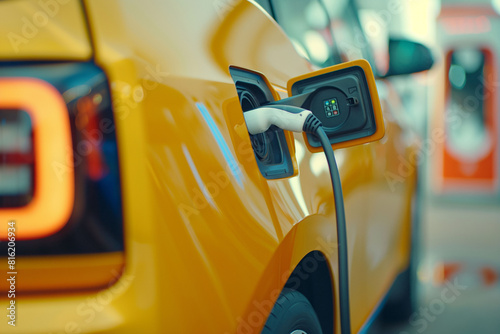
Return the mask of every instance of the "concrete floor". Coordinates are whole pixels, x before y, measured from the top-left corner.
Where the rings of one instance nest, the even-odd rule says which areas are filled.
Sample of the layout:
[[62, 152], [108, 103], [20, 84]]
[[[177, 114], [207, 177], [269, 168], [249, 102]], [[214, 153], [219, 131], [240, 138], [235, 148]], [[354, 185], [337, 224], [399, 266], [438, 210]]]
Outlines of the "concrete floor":
[[500, 275], [500, 204], [471, 204], [438, 202], [427, 195], [424, 201], [424, 209], [419, 253], [420, 257], [418, 274], [419, 278], [418, 289], [419, 304], [414, 315], [404, 322], [395, 324], [382, 324], [378, 322], [370, 330], [369, 334], [419, 334], [423, 333], [430, 334], [463, 333], [500, 334], [500, 284], [498, 279]]

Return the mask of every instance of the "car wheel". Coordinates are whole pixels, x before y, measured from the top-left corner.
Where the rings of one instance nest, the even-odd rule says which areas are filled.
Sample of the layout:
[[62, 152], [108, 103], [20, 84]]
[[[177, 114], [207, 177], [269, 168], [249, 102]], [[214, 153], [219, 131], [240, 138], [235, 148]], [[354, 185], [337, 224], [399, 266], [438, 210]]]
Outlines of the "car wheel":
[[322, 334], [321, 325], [312, 305], [306, 297], [299, 292], [294, 290], [285, 288], [281, 293], [276, 302], [263, 329], [262, 334]]

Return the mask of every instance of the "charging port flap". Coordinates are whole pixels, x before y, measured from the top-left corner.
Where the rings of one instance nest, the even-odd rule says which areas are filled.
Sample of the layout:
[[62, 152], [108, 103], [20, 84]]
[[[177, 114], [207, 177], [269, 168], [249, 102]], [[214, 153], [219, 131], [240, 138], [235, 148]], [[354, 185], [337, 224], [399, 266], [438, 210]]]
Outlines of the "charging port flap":
[[[320, 119], [331, 144], [334, 149], [343, 148], [363, 144], [381, 139], [385, 133], [383, 118], [380, 103], [372, 70], [367, 60], [357, 60], [330, 67], [291, 79], [288, 83], [288, 90], [289, 96], [308, 95], [301, 107], [312, 111], [314, 115]], [[321, 144], [318, 138], [311, 134], [304, 134], [306, 143], [310, 151], [315, 152], [321, 151]]]

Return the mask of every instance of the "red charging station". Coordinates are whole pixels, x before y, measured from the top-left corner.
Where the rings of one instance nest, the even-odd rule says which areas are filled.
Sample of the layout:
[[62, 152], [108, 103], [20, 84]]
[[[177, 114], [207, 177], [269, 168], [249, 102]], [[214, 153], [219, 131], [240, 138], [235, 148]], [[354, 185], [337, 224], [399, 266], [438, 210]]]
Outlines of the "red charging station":
[[444, 6], [438, 18], [438, 44], [441, 48], [443, 60], [440, 75], [439, 87], [436, 92], [437, 107], [432, 118], [432, 132], [442, 135], [436, 144], [437, 149], [432, 158], [431, 168], [433, 192], [437, 195], [499, 195], [499, 119], [498, 115], [499, 73], [500, 40], [493, 31], [500, 31], [500, 17], [491, 7], [456, 7]]

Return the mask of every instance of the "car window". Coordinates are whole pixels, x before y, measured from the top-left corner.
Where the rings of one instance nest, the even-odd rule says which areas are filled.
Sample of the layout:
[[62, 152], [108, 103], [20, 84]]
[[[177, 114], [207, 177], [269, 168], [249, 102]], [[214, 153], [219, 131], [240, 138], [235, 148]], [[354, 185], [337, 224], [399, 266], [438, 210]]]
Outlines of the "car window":
[[331, 22], [324, 4], [318, 0], [272, 0], [271, 3], [274, 16], [276, 20], [288, 35], [294, 44], [297, 50], [313, 64], [322, 67], [333, 65], [339, 62], [338, 54], [335, 50], [334, 42], [331, 30]]
[[364, 58], [369, 61], [373, 68], [373, 57], [370, 43], [368, 41], [362, 27], [359, 17], [357, 8], [354, 1], [346, 0], [322, 0], [330, 18], [333, 35], [342, 60], [347, 61]]
[[358, 59], [365, 59], [369, 61], [374, 69], [374, 59], [370, 45], [363, 30], [359, 17], [357, 8], [354, 1], [348, 0], [257, 0], [274, 17], [291, 39], [298, 51], [312, 63], [320, 67], [330, 66], [342, 62]]

